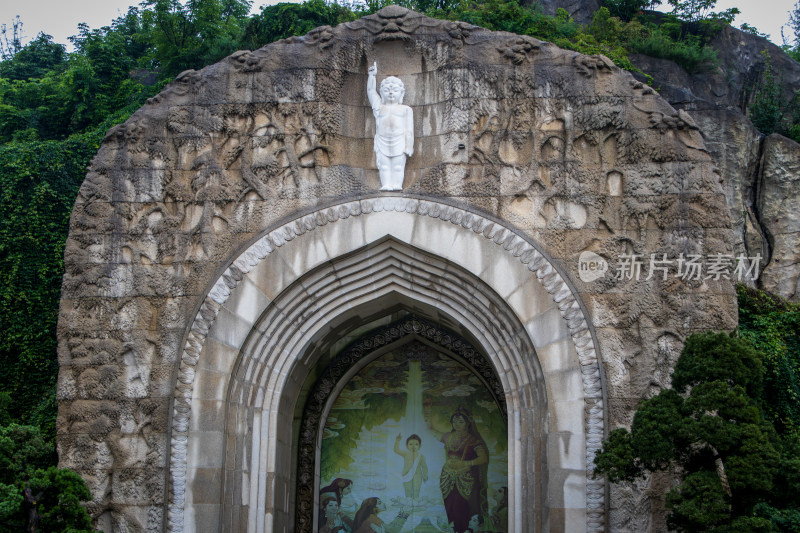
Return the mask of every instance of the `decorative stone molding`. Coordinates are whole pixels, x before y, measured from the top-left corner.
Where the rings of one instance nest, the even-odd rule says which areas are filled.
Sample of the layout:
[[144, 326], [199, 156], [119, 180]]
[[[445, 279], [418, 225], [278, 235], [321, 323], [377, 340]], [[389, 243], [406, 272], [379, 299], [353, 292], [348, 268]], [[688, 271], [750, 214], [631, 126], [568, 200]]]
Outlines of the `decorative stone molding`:
[[234, 260], [212, 287], [194, 319], [184, 347], [174, 393], [173, 420], [169, 462], [170, 478], [169, 505], [167, 531], [184, 531], [188, 433], [196, 367], [207, 336], [220, 310], [244, 276], [276, 249], [288, 244], [298, 236], [339, 220], [385, 211], [393, 211], [440, 219], [473, 232], [494, 243], [533, 273], [557, 305], [561, 316], [567, 323], [580, 363], [585, 406], [587, 531], [605, 531], [605, 483], [600, 480], [592, 480], [594, 456], [600, 447], [605, 430], [601, 374], [595, 347], [596, 342], [587, 322], [584, 311], [559, 270], [533, 243], [510, 228], [485, 216], [456, 206], [429, 200], [396, 196], [387, 196], [340, 203], [308, 214], [281, 225], [260, 238]]

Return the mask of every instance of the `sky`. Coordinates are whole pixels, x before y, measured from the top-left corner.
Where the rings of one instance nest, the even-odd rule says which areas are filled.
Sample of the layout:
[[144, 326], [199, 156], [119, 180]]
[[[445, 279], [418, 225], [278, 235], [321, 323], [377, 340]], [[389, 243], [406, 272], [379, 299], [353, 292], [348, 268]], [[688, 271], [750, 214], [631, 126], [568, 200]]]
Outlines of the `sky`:
[[[92, 29], [107, 25], [114, 19], [126, 12], [129, 5], [137, 5], [135, 0], [3, 0], [0, 3], [0, 24], [11, 25], [15, 16], [19, 15], [23, 25], [23, 37], [28, 40], [32, 39], [41, 31], [52, 35], [57, 43], [68, 44], [67, 38], [77, 33], [77, 27], [80, 22], [86, 22]], [[742, 13], [734, 20], [734, 25], [738, 26], [745, 22], [770, 35], [771, 40], [777, 44], [782, 44], [780, 29], [788, 20], [788, 13], [798, 0], [718, 0], [715, 10], [721, 11], [730, 7], [738, 7]], [[278, 0], [254, 0], [252, 13], [259, 12], [262, 5], [277, 3]], [[788, 38], [791, 34], [788, 27], [785, 31]]]

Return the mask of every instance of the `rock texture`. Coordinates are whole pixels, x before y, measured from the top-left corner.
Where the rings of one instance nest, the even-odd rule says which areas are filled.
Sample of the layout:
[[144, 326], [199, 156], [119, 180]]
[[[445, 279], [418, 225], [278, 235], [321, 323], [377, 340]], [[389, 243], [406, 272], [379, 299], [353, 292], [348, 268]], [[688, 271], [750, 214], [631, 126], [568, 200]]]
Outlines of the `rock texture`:
[[766, 269], [760, 281], [766, 290], [796, 300], [800, 299], [800, 209], [800, 145], [779, 135], [770, 135], [763, 144], [758, 187], [757, 208], [763, 220], [770, 221], [764, 226], [772, 250], [770, 267]]
[[[778, 223], [776, 216], [766, 216], [757, 203], [756, 196], [773, 199], [788, 192], [779, 203], [785, 214], [800, 211], [800, 204], [797, 195], [781, 188], [772, 189], [779, 182], [764, 180], [762, 167], [783, 166], [786, 159], [800, 160], [800, 145], [783, 138], [780, 156], [772, 150], [776, 141], [766, 143], [763, 135], [754, 128], [747, 114], [766, 68], [767, 54], [773, 72], [782, 87], [782, 98], [790, 101], [800, 84], [800, 65], [766, 39], [725, 25], [709, 44], [717, 51], [719, 63], [716, 67], [693, 74], [688, 73], [672, 61], [637, 55], [631, 60], [643, 71], [653, 76], [653, 85], [672, 105], [689, 113], [697, 122], [724, 186], [736, 233], [736, 251], [751, 257], [761, 254], [764, 260], [758, 286], [787, 298], [797, 300], [800, 296], [797, 292], [799, 264], [796, 258], [796, 250], [800, 245], [800, 233]], [[782, 235], [779, 240], [771, 236]], [[781, 158], [773, 162], [771, 157]]]
[[[574, 321], [584, 310], [591, 323], [580, 343], [594, 342], [604, 375], [604, 398], [585, 419], [603, 415], [608, 428], [629, 423], [638, 402], [668, 385], [670, 372], [686, 336], [696, 330], [734, 328], [737, 304], [730, 279], [677, 277], [674, 267], [666, 277], [646, 275], [650, 256], [676, 261], [682, 255], [731, 254], [736, 244], [728, 205], [752, 193], [729, 194], [724, 188], [696, 121], [604, 58], [580, 55], [528, 37], [491, 32], [466, 24], [433, 20], [393, 5], [361, 20], [274, 43], [256, 51], [241, 51], [199, 72], [187, 71], [122, 125], [110, 130], [85, 179], [72, 215], [59, 323], [59, 448], [62, 465], [81, 472], [95, 497], [88, 507], [101, 527], [124, 531], [156, 531], [172, 528], [165, 515], [169, 502], [181, 501], [171, 459], [195, 460], [198, 453], [177, 437], [191, 428], [229, 424], [191, 406], [203, 403], [209, 388], [186, 388], [200, 369], [214, 366], [217, 353], [194, 339], [193, 323], [207, 329], [221, 306], [201, 307], [212, 291], [236, 286], [246, 269], [232, 263], [249, 246], [285, 223], [314, 212], [316, 226], [348, 217], [334, 206], [379, 196], [372, 144], [374, 133], [365, 92], [368, 66], [377, 60], [382, 74], [399, 76], [406, 83], [406, 103], [414, 108], [416, 145], [407, 167], [402, 198], [454, 203], [465, 213], [450, 221], [505, 246], [514, 240], [490, 224], [495, 219], [535, 246], [557, 267], [531, 274], [545, 285], [563, 277], [569, 287], [547, 294], [552, 305], [575, 301], [575, 309], [563, 309], [563, 320]], [[623, 503], [608, 510], [611, 530], [652, 530], [664, 484], [642, 485]], [[592, 283], [579, 280], [578, 257], [590, 250], [610, 262], [609, 275]], [[209, 503], [227, 497], [222, 473], [193, 485]], [[787, 186], [792, 178], [779, 165], [762, 163], [764, 181]], [[623, 254], [637, 254], [644, 263], [641, 277], [627, 276], [619, 260]], [[305, 229], [298, 226], [271, 241], [276, 248]], [[772, 152], [791, 162], [790, 146], [776, 141]], [[213, 441], [205, 452], [224, 457], [224, 444]], [[245, 401], [241, 424], [256, 426]], [[567, 519], [553, 512], [553, 528]], [[742, 156], [720, 141], [732, 159]], [[245, 338], [249, 332], [236, 330], [229, 334]]]
[[575, 21], [581, 24], [587, 24], [591, 22], [594, 12], [600, 8], [601, 4], [600, 0], [528, 0], [520, 2], [523, 5], [527, 5], [536, 4], [545, 13], [549, 15], [555, 15], [559, 8], [565, 9]]

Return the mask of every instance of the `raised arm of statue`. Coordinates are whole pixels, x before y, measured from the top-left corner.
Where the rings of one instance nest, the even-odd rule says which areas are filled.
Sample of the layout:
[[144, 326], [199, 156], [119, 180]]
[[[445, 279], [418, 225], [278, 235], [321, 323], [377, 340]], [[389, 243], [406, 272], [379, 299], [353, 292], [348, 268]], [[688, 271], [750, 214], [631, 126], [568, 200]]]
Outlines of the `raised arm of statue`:
[[376, 61], [368, 70], [367, 93], [369, 101], [373, 110], [380, 107], [381, 103], [381, 98], [377, 90], [377, 84], [376, 80], [377, 72], [377, 64]]

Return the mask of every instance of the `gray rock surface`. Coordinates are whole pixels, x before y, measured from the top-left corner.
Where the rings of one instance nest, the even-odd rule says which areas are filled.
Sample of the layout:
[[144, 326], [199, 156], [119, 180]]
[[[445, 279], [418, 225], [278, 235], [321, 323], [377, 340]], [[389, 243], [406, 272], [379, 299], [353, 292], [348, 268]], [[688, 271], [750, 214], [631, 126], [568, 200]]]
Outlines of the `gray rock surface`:
[[794, 300], [800, 299], [800, 231], [800, 144], [779, 135], [771, 135], [765, 139], [762, 151], [760, 179], [758, 183], [757, 208], [762, 220], [767, 221], [765, 228], [773, 250], [770, 263], [763, 273], [761, 283], [766, 290]]
[[[793, 60], [780, 48], [765, 38], [725, 25], [709, 44], [717, 51], [718, 63], [690, 74], [673, 61], [636, 54], [631, 55], [632, 62], [644, 72], [653, 77], [653, 87], [672, 105], [689, 113], [699, 125], [723, 183], [737, 236], [736, 253], [743, 253], [751, 258], [759, 254], [764, 258], [764, 276], [754, 285], [794, 300], [800, 298], [795, 288], [800, 282], [800, 275], [784, 263], [800, 246], [800, 242], [787, 235], [780, 239], [770, 239], [767, 235], [778, 234], [785, 228], [772, 227], [774, 219], [761, 217], [758, 209], [754, 209], [755, 191], [759, 184], [761, 163], [769, 166], [772, 153], [762, 152], [764, 138], [753, 126], [747, 115], [769, 61], [777, 82], [781, 84], [781, 96], [785, 102], [791, 100], [800, 88], [800, 63]], [[595, 0], [542, 0], [541, 4], [545, 12], [552, 14], [561, 6], [572, 14], [577, 21], [588, 25], [600, 4]], [[787, 210], [800, 211], [796, 197], [789, 197], [782, 204]], [[785, 146], [795, 159], [800, 159], [800, 152]], [[774, 197], [780, 191], [764, 191], [765, 196]], [[776, 185], [770, 181], [761, 184], [766, 188]], [[789, 276], [779, 283], [775, 280], [781, 276]]]
[[717, 51], [718, 64], [706, 66], [693, 73], [688, 73], [673, 61], [636, 54], [631, 56], [632, 61], [638, 68], [654, 77], [653, 86], [674, 105], [697, 106], [701, 108], [711, 105], [745, 111], [752, 103], [754, 95], [766, 67], [767, 53], [774, 74], [783, 87], [783, 97], [789, 99], [800, 84], [800, 64], [793, 60], [779, 47], [762, 37], [725, 25], [708, 44]]
[[776, 205], [775, 199], [782, 194], [789, 194], [779, 203], [781, 208], [792, 213], [800, 211], [800, 200], [784, 188], [773, 189], [786, 180], [763, 180], [763, 168], [786, 168], [785, 161], [800, 160], [800, 145], [787, 139], [779, 151], [767, 150], [764, 136], [754, 128], [746, 113], [752, 103], [766, 67], [765, 52], [769, 57], [774, 75], [782, 85], [782, 98], [788, 101], [800, 86], [800, 65], [766, 39], [725, 25], [710, 43], [718, 53], [719, 64], [713, 68], [690, 74], [672, 61], [639, 55], [630, 57], [636, 66], [653, 77], [653, 86], [674, 106], [689, 113], [699, 126], [725, 189], [737, 236], [736, 253], [743, 253], [751, 258], [759, 254], [764, 258], [763, 274], [756, 285], [786, 298], [798, 300], [797, 286], [800, 281], [797, 270], [786, 263], [800, 247], [798, 236], [776, 221], [785, 217], [766, 216], [756, 205], [756, 194], [768, 198]]

